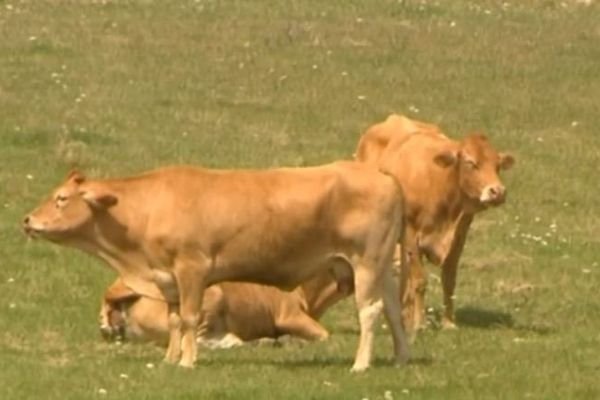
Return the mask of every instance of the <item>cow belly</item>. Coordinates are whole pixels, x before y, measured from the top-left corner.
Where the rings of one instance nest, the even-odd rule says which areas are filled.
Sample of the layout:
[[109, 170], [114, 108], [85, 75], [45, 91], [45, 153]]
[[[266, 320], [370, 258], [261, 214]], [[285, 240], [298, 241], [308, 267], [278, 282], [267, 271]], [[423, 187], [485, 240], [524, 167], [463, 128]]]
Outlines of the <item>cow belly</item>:
[[299, 255], [292, 254], [287, 261], [277, 261], [268, 263], [264, 262], [249, 262], [246, 260], [218, 265], [213, 271], [211, 282], [231, 281], [240, 282], [247, 282], [273, 286], [288, 291], [292, 290], [324, 268], [323, 259], [328, 257], [319, 256], [309, 257], [298, 254]]

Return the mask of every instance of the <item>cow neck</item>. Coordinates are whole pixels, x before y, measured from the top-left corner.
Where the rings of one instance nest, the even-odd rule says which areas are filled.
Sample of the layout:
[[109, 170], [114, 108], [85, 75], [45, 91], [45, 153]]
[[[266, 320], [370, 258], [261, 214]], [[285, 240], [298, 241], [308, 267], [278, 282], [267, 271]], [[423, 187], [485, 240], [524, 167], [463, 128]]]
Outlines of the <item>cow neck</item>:
[[87, 251], [102, 259], [122, 274], [127, 273], [133, 273], [138, 276], [151, 278], [151, 270], [140, 249], [147, 220], [147, 194], [137, 185], [135, 179], [129, 179], [125, 182], [115, 180], [98, 182], [119, 200], [117, 204], [107, 209], [95, 210], [90, 226], [86, 230]]

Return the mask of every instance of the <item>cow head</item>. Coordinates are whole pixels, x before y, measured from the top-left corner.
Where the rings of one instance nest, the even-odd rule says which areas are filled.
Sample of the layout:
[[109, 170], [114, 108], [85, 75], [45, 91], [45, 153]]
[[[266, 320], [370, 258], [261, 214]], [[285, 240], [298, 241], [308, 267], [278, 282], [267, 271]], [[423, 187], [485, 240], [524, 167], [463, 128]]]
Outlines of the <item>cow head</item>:
[[117, 340], [122, 341], [125, 339], [126, 327], [126, 318], [124, 310], [122, 308], [122, 304], [113, 302], [104, 302], [101, 307], [99, 318], [100, 332], [102, 337], [107, 341]]
[[67, 242], [76, 235], [80, 233], [82, 229], [92, 221], [95, 213], [103, 211], [116, 204], [118, 200], [114, 195], [104, 192], [100, 185], [87, 182], [85, 176], [76, 171], [72, 171], [58, 188], [54, 190], [51, 196], [32, 212], [23, 219], [23, 228], [26, 234], [33, 237], [39, 236], [50, 241], [62, 243]]
[[480, 207], [497, 206], [504, 202], [506, 195], [506, 189], [500, 180], [499, 171], [510, 169], [515, 161], [511, 155], [497, 152], [482, 134], [471, 134], [464, 139], [456, 149], [450, 149], [437, 154], [434, 160], [437, 164], [445, 168], [456, 168], [458, 175], [458, 184], [463, 194]]
[[130, 289], [118, 278], [106, 291], [102, 299], [99, 317], [100, 332], [102, 337], [108, 341], [118, 340], [121, 341], [127, 339], [127, 312], [134, 303], [140, 299], [140, 295]]

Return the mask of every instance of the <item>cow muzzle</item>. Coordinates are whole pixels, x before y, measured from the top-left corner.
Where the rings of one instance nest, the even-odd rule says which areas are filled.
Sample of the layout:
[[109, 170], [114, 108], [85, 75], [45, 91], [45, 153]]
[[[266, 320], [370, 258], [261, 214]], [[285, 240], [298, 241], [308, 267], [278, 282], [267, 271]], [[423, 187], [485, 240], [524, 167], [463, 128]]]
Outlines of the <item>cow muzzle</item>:
[[36, 224], [31, 216], [26, 216], [22, 222], [22, 227], [23, 231], [26, 235], [30, 237], [35, 238], [37, 237], [39, 233], [43, 231], [43, 229]]
[[101, 336], [105, 341], [109, 342], [118, 341], [122, 342], [126, 340], [125, 327], [121, 326], [101, 325], [99, 328]]
[[489, 185], [485, 187], [481, 194], [480, 199], [481, 203], [488, 205], [496, 206], [504, 203], [506, 196], [506, 189], [503, 185], [499, 184]]

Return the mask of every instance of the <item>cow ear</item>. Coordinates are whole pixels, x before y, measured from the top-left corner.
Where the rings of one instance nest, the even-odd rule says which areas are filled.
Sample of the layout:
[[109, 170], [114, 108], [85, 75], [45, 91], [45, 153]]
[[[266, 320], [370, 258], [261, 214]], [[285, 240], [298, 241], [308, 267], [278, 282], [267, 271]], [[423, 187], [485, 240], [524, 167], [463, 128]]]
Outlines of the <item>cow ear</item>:
[[106, 209], [112, 207], [118, 203], [118, 198], [113, 194], [108, 191], [104, 188], [100, 187], [90, 187], [88, 188], [83, 188], [80, 192], [82, 197], [88, 204], [94, 208], [101, 209]]
[[83, 183], [86, 179], [85, 175], [76, 169], [72, 169], [69, 173], [67, 177], [67, 181], [73, 181], [74, 183], [79, 184]]
[[457, 153], [454, 151], [450, 150], [446, 150], [437, 154], [434, 158], [434, 162], [438, 165], [444, 168], [446, 168], [455, 165], [457, 161], [458, 157]]
[[501, 170], [507, 170], [513, 167], [516, 161], [514, 157], [512, 155], [504, 153], [500, 153], [500, 160], [499, 165]]
[[132, 300], [136, 299], [141, 296], [128, 287], [123, 283], [122, 279], [118, 278], [112, 285], [108, 287], [104, 295], [104, 300], [109, 303], [121, 302], [127, 300]]

